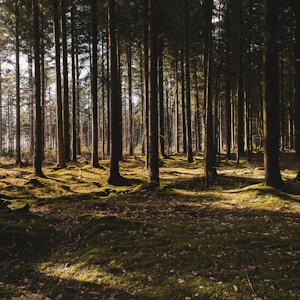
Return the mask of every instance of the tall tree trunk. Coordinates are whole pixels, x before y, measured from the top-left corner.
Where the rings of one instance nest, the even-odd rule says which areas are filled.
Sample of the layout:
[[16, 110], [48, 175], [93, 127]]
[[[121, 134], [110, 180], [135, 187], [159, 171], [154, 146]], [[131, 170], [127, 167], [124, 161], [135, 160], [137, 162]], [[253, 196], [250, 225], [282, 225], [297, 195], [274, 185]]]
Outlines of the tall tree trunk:
[[2, 127], [3, 117], [2, 104], [3, 100], [2, 93], [2, 62], [0, 59], [0, 152], [4, 151], [3, 150], [3, 132]]
[[264, 58], [264, 88], [263, 92], [264, 96], [263, 98], [264, 110], [264, 156], [265, 178], [265, 185], [277, 188], [282, 187], [283, 183], [280, 172], [279, 163], [279, 103], [279, 93], [278, 70], [278, 0], [265, 0], [265, 35]]
[[81, 119], [80, 92], [80, 87], [81, 89], [80, 82], [80, 75], [79, 56], [79, 48], [77, 36], [77, 31], [75, 35], [76, 39], [75, 55], [76, 75], [76, 152], [79, 156], [81, 153], [81, 145], [82, 141], [81, 136]]
[[296, 99], [295, 104], [295, 142], [296, 154], [299, 158], [300, 156], [300, 103], [300, 1], [298, 0], [294, 0], [295, 23], [295, 42], [296, 40], [295, 47], [295, 75], [296, 73], [295, 80]]
[[34, 153], [34, 144], [35, 140], [34, 135], [34, 94], [33, 96], [34, 89], [34, 85], [33, 66], [33, 58], [32, 49], [30, 49], [30, 53], [28, 56], [28, 65], [29, 83], [28, 81], [29, 87], [29, 113], [30, 133], [30, 153], [33, 157]]
[[34, 46], [35, 68], [35, 100], [36, 108], [35, 113], [36, 111], [35, 119], [36, 117], [35, 123], [36, 121], [35, 128], [35, 145], [34, 168], [34, 172], [36, 176], [44, 177], [42, 170], [43, 151], [42, 140], [42, 135], [43, 131], [40, 125], [41, 123], [41, 92], [40, 69], [40, 41], [39, 10], [39, 5], [38, 0], [33, 0], [34, 25]]
[[243, 40], [244, 36], [243, 23], [243, 1], [238, 0], [238, 38], [238, 45], [237, 66], [237, 70], [238, 102], [238, 112], [237, 129], [237, 164], [239, 164], [241, 155], [245, 154], [244, 153], [244, 94], [243, 61]]
[[108, 0], [108, 11], [109, 33], [110, 40], [111, 78], [110, 82], [111, 96], [110, 110], [111, 112], [111, 121], [110, 125], [111, 129], [111, 142], [110, 169], [110, 173], [108, 181], [110, 184], [117, 185], [123, 184], [124, 180], [120, 174], [119, 169], [120, 151], [120, 147], [123, 147], [120, 143], [120, 135], [122, 135], [122, 124], [120, 124], [120, 117], [122, 102], [121, 104], [120, 92], [119, 71], [117, 63], [118, 58], [117, 57], [116, 33], [115, 14], [115, 0]]
[[185, 0], [184, 4], [185, 16], [185, 60], [186, 66], [185, 70], [186, 88], [186, 117], [187, 139], [187, 159], [189, 163], [193, 162], [192, 140], [191, 117], [191, 106], [190, 85], [190, 64], [189, 33], [189, 13], [188, 0]]
[[164, 48], [163, 42], [163, 38], [161, 34], [158, 40], [158, 65], [159, 91], [159, 127], [160, 135], [159, 133], [160, 141], [160, 148], [161, 156], [165, 157], [166, 156], [165, 151], [165, 141], [166, 137], [165, 126], [165, 119], [164, 98], [164, 75], [163, 54]]
[[158, 0], [149, 0], [148, 4], [149, 14], [149, 56], [150, 58], [149, 69], [149, 130], [149, 177], [150, 181], [159, 184], [159, 164], [158, 141], [158, 106], [157, 83], [157, 44], [158, 40], [157, 33], [157, 24]]
[[20, 5], [18, 0], [15, 0], [15, 17], [16, 21], [15, 28], [16, 48], [15, 52], [16, 58], [16, 131], [15, 158], [15, 162], [16, 166], [22, 165], [21, 164], [21, 143], [20, 130], [21, 132], [20, 123], [20, 48], [19, 25], [20, 27], [19, 20], [19, 5]]
[[186, 106], [185, 95], [186, 97], [185, 88], [185, 77], [184, 58], [184, 47], [182, 44], [181, 59], [181, 91], [182, 101], [181, 105], [182, 111], [182, 137], [183, 149], [183, 153], [186, 154], [187, 152], [187, 140], [186, 117]]
[[75, 7], [73, 2], [72, 4], [71, 15], [71, 50], [72, 72], [72, 161], [77, 161], [77, 133], [76, 126], [77, 122], [76, 113], [76, 70], [75, 49], [75, 28], [74, 11]]
[[97, 54], [98, 38], [98, 24], [97, 20], [98, 16], [97, 11], [97, 0], [92, 0], [91, 10], [92, 18], [92, 75], [92, 159], [91, 163], [94, 168], [99, 168], [98, 145], [98, 90], [98, 86], [97, 82], [98, 76], [98, 58]]
[[[41, 32], [42, 32], [40, 44], [41, 44], [40, 48], [41, 48], [40, 54], [41, 58], [41, 118], [42, 138], [42, 155], [43, 159], [45, 158], [46, 138], [46, 119], [45, 112], [47, 107], [46, 102], [46, 80], [45, 59], [45, 46], [44, 25], [44, 13], [42, 9], [41, 14]], [[33, 103], [32, 106], [33, 108]]]
[[[110, 127], [111, 121], [111, 109], [110, 111], [111, 103], [111, 94], [110, 90], [111, 88], [110, 69], [110, 63], [109, 65], [110, 57], [110, 41], [109, 34], [108, 32], [107, 34], [107, 49], [106, 53], [107, 69], [107, 122], [108, 126], [107, 127], [107, 155], [110, 155], [111, 151], [111, 125]], [[109, 33], [109, 28], [108, 27], [108, 31]]]
[[105, 108], [105, 104], [106, 92], [105, 94], [106, 88], [105, 67], [105, 61], [104, 44], [105, 40], [104, 39], [104, 34], [102, 31], [101, 48], [101, 52], [102, 56], [101, 63], [101, 80], [102, 100], [102, 159], [104, 159], [105, 155], [105, 130], [107, 126], [106, 127]]
[[176, 91], [176, 112], [176, 116], [175, 121], [176, 121], [175, 125], [176, 139], [176, 153], [179, 153], [180, 151], [180, 141], [179, 136], [180, 138], [179, 131], [179, 123], [180, 119], [179, 108], [179, 84], [178, 65], [178, 54], [176, 54], [175, 65], [175, 73]]
[[65, 161], [70, 161], [70, 129], [69, 96], [69, 91], [68, 68], [68, 60], [67, 37], [67, 16], [66, 18], [67, 9], [66, 0], [61, 0], [62, 27], [62, 37], [63, 59], [63, 80], [64, 84], [63, 89], [63, 117], [64, 139], [64, 149]]
[[128, 77], [128, 96], [129, 116], [128, 120], [129, 124], [129, 155], [132, 156], [134, 155], [133, 136], [133, 111], [132, 92], [132, 53], [131, 44], [131, 40], [129, 37], [128, 41], [127, 50], [127, 57]]
[[144, 0], [144, 94], [145, 96], [143, 108], [144, 112], [144, 120], [143, 118], [144, 126], [144, 142], [146, 162], [146, 168], [150, 167], [149, 166], [149, 31], [148, 33], [149, 20], [148, 13], [149, 15], [148, 5], [148, 1], [150, 0]]
[[59, 10], [59, 5], [58, 0], [52, 0], [53, 8], [54, 29], [55, 41], [55, 51], [56, 73], [56, 86], [57, 108], [57, 164], [59, 168], [65, 168], [64, 151], [64, 141], [63, 132], [62, 104], [61, 81], [61, 70], [60, 59], [61, 55], [60, 54], [60, 34], [59, 15], [60, 17]]
[[213, 127], [213, 116], [212, 79], [212, 41], [211, 24], [212, 18], [213, 0], [206, 0], [205, 5], [205, 36], [204, 45], [205, 59], [204, 57], [205, 65], [204, 65], [206, 76], [205, 80], [206, 96], [207, 96], [206, 103], [206, 115], [205, 152], [205, 163], [206, 185], [208, 188], [209, 184], [209, 178], [216, 173], [215, 166], [215, 161]]
[[196, 149], [199, 153], [202, 149], [202, 133], [201, 122], [200, 105], [199, 88], [197, 72], [197, 67], [196, 58], [194, 61], [194, 75], [195, 87], [196, 109], [195, 114], [196, 132]]
[[252, 85], [252, 69], [251, 67], [253, 59], [252, 56], [252, 48], [251, 50], [252, 37], [251, 30], [253, 14], [253, 1], [249, 0], [248, 4], [250, 12], [249, 13], [248, 35], [248, 50], [247, 71], [247, 76], [246, 81], [247, 85], [246, 100], [246, 130], [247, 152], [248, 162], [252, 162], [252, 153], [253, 149], [252, 140], [252, 91], [253, 88]]

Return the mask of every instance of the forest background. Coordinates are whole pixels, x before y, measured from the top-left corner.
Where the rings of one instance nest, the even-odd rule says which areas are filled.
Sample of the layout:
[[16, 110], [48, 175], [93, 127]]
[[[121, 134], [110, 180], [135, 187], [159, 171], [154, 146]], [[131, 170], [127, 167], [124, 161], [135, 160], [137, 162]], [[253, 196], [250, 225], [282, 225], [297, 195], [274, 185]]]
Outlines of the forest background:
[[42, 175], [41, 164], [45, 153], [57, 153], [57, 166], [62, 167], [70, 160], [76, 161], [80, 153], [91, 153], [91, 164], [97, 168], [100, 158], [112, 158], [110, 180], [118, 182], [118, 162], [126, 155], [144, 155], [150, 174], [150, 180], [159, 182], [158, 159], [162, 157], [182, 152], [187, 155], [187, 161], [192, 162], [194, 153], [204, 152], [206, 176], [215, 172], [218, 153], [225, 150], [228, 160], [234, 154], [238, 164], [241, 155], [247, 152], [249, 162], [253, 151], [263, 151], [265, 156], [266, 183], [277, 187], [281, 185], [278, 162], [279, 150], [292, 149], [299, 153], [298, 115], [299, 103], [299, 50], [298, 1], [277, 1], [271, 5], [257, 1], [159, 1], [152, 4], [145, 1], [94, 2], [74, 1], [41, 2], [21, 1], [1, 1], [2, 25], [1, 78], [0, 147], [1, 151], [15, 155], [16, 165], [21, 164], [21, 151], [26, 159], [35, 156], [35, 173]]
[[300, 1], [210, 0], [71, 1], [63, 0], [1, 0], [0, 5], [0, 145], [1, 155], [0, 257], [3, 267], [0, 276], [0, 295], [4, 300], [19, 297], [34, 299], [157, 299], [298, 299], [300, 294], [299, 271], [299, 204], [300, 108], [300, 50]]

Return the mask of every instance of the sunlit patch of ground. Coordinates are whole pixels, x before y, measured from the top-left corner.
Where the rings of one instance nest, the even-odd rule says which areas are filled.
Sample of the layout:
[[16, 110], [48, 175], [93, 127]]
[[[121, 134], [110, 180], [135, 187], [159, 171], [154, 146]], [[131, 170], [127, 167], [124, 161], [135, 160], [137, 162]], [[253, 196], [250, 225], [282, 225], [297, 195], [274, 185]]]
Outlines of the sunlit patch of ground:
[[[163, 160], [161, 168], [161, 188], [152, 188], [147, 182], [147, 172], [141, 159], [129, 158], [121, 162], [121, 173], [131, 181], [131, 186], [117, 187], [107, 185], [108, 170], [104, 168], [96, 169], [85, 163], [70, 164], [66, 169], [58, 170], [49, 164], [45, 168], [46, 178], [33, 178], [30, 167], [14, 168], [12, 164], [3, 165], [0, 185], [7, 188], [2, 189], [0, 213], [0, 299], [215, 299], [300, 299], [300, 186], [294, 179], [300, 164], [290, 156], [285, 159], [282, 174], [286, 182], [285, 191], [263, 187], [263, 170], [261, 160], [252, 164], [242, 160], [239, 167], [232, 161], [223, 161], [217, 168], [218, 176], [211, 180], [209, 190], [205, 186], [202, 157], [197, 157], [193, 165], [187, 165], [185, 157], [173, 157]], [[102, 164], [107, 167], [107, 161]]]

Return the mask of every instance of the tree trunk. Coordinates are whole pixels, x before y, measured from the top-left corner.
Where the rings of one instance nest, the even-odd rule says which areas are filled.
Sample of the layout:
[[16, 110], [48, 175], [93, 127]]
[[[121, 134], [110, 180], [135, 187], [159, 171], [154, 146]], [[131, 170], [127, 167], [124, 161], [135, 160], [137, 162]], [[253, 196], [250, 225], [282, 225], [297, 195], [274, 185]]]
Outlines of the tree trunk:
[[91, 163], [94, 168], [99, 168], [98, 147], [98, 90], [98, 86], [97, 82], [98, 76], [98, 58], [97, 54], [98, 38], [98, 24], [97, 20], [98, 16], [97, 11], [97, 0], [92, 0], [91, 10], [92, 18], [92, 75], [92, 159]]
[[4, 151], [3, 150], [3, 132], [2, 125], [3, 117], [2, 104], [3, 100], [2, 93], [2, 62], [0, 59], [0, 152]]
[[190, 64], [189, 33], [189, 13], [188, 0], [185, 0], [184, 4], [185, 16], [185, 60], [186, 66], [185, 70], [186, 88], [186, 117], [187, 139], [187, 157], [188, 163], [192, 163], [193, 161], [192, 141], [191, 116], [191, 106], [190, 85]]
[[70, 161], [70, 127], [69, 104], [69, 92], [68, 69], [68, 61], [67, 38], [67, 20], [66, 15], [67, 11], [66, 0], [62, 0], [61, 3], [62, 25], [62, 37], [63, 59], [63, 80], [64, 84], [63, 89], [63, 117], [64, 139], [64, 149], [65, 161]]
[[237, 67], [237, 77], [238, 83], [237, 81], [238, 91], [238, 107], [237, 134], [237, 147], [238, 145], [237, 154], [237, 164], [239, 165], [241, 155], [245, 154], [244, 153], [244, 81], [243, 74], [244, 76], [243, 69], [243, 41], [244, 37], [243, 28], [243, 5], [242, 1], [238, 0], [238, 44]]
[[149, 20], [148, 13], [149, 15], [148, 2], [150, 0], [144, 0], [144, 94], [145, 96], [143, 108], [144, 112], [144, 120], [143, 118], [144, 126], [144, 143], [146, 162], [146, 168], [150, 167], [149, 166], [149, 31], [148, 33]]
[[133, 112], [132, 93], [132, 56], [131, 41], [129, 37], [128, 41], [127, 50], [127, 57], [128, 77], [128, 96], [129, 116], [128, 120], [129, 124], [129, 155], [132, 156], [134, 155], [133, 134]]
[[74, 8], [75, 10], [74, 4], [72, 4], [71, 15], [71, 51], [72, 71], [72, 161], [77, 161], [77, 133], [76, 126], [77, 122], [76, 113], [76, 70], [75, 49], [75, 31]]
[[63, 133], [62, 104], [61, 81], [61, 70], [60, 59], [61, 55], [60, 54], [60, 37], [59, 14], [59, 4], [57, 0], [52, 0], [53, 8], [54, 27], [55, 43], [55, 51], [56, 73], [56, 85], [57, 107], [57, 164], [59, 168], [65, 168], [64, 151], [64, 140]]
[[204, 60], [205, 64], [204, 66], [206, 75], [205, 79], [206, 97], [206, 125], [205, 148], [205, 166], [206, 186], [209, 187], [209, 178], [215, 175], [216, 171], [215, 168], [214, 147], [213, 124], [213, 117], [212, 78], [212, 43], [211, 24], [212, 18], [213, 0], [206, 0], [205, 5], [205, 31], [204, 48], [205, 56]]
[[187, 139], [186, 134], [187, 136], [186, 121], [186, 109], [185, 94], [186, 96], [185, 89], [185, 78], [184, 59], [184, 53], [183, 49], [184, 47], [182, 45], [181, 58], [181, 89], [182, 101], [181, 105], [182, 111], [182, 137], [183, 149], [183, 153], [186, 154], [187, 152]]
[[263, 91], [264, 97], [263, 96], [264, 112], [264, 156], [265, 178], [265, 185], [277, 188], [282, 187], [283, 183], [280, 172], [279, 163], [279, 123], [279, 93], [278, 70], [278, 0], [265, 0], [265, 35], [264, 58], [264, 87]]
[[157, 35], [157, 24], [158, 0], [149, 0], [148, 4], [149, 14], [149, 57], [150, 59], [149, 70], [149, 130], [149, 177], [150, 181], [155, 183], [159, 185], [159, 164], [158, 141], [158, 107], [157, 84], [157, 44], [158, 40]]
[[122, 103], [121, 104], [120, 92], [119, 71], [117, 63], [117, 51], [116, 38], [115, 9], [115, 0], [108, 0], [108, 12], [109, 32], [110, 42], [111, 76], [110, 84], [111, 96], [110, 108], [111, 114], [110, 124], [111, 132], [111, 142], [110, 169], [110, 173], [108, 181], [109, 184], [118, 185], [123, 184], [124, 180], [120, 174], [119, 169], [120, 151], [120, 147], [123, 147], [120, 143], [120, 135], [122, 135], [122, 124], [119, 124], [120, 120], [120, 115]]
[[15, 28], [16, 48], [15, 52], [16, 58], [16, 133], [15, 158], [15, 162], [16, 166], [20, 166], [21, 164], [21, 144], [20, 130], [21, 132], [20, 123], [20, 50], [19, 23], [19, 5], [20, 5], [18, 0], [15, 0], [15, 17], [16, 21]]
[[159, 68], [158, 72], [159, 84], [159, 126], [160, 135], [159, 133], [160, 141], [160, 152], [162, 157], [166, 157], [165, 150], [165, 119], [164, 98], [164, 75], [163, 54], [163, 37], [161, 36], [159, 37], [158, 46], [158, 62]]
[[39, 10], [39, 5], [38, 0], [33, 0], [34, 25], [34, 40], [35, 74], [35, 95], [36, 113], [35, 118], [36, 116], [35, 133], [35, 145], [34, 168], [34, 172], [36, 176], [44, 177], [42, 170], [43, 151], [42, 140], [42, 133], [43, 133], [41, 125], [41, 92], [40, 69], [40, 41]]
[[295, 23], [295, 75], [296, 73], [295, 80], [295, 92], [296, 96], [295, 107], [295, 142], [296, 154], [299, 158], [300, 156], [300, 102], [300, 1], [298, 0], [294, 0]]
[[175, 120], [176, 120], [175, 126], [176, 138], [176, 153], [179, 153], [180, 151], [180, 141], [179, 136], [180, 138], [179, 131], [179, 123], [180, 119], [179, 108], [179, 84], [178, 65], [178, 56], [176, 53], [175, 66], [175, 73], [176, 91], [176, 116]]

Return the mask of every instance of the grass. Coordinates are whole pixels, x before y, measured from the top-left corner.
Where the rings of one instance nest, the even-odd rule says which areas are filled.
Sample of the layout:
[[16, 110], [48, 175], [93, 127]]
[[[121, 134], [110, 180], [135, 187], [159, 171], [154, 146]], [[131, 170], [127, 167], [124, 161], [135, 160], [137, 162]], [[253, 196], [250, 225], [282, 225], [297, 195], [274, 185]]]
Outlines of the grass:
[[71, 164], [65, 169], [56, 171], [52, 165], [45, 166], [46, 179], [33, 179], [29, 168], [14, 169], [10, 164], [3, 165], [0, 179], [2, 204], [0, 208], [0, 299], [209, 299], [300, 299], [300, 186], [293, 180], [300, 165], [290, 154], [285, 154], [283, 176], [286, 183], [286, 191], [280, 191], [262, 186], [263, 174], [260, 160], [250, 165], [244, 160], [238, 168], [231, 162], [222, 162], [218, 168], [218, 176], [207, 191], [204, 186], [201, 156], [191, 165], [187, 165], [184, 157], [173, 157], [163, 160], [161, 169], [162, 187], [154, 189], [147, 182], [147, 174], [140, 160], [130, 159], [121, 163], [121, 172], [133, 184], [128, 187], [116, 187], [107, 185], [107, 169], [95, 169], [83, 163]]

